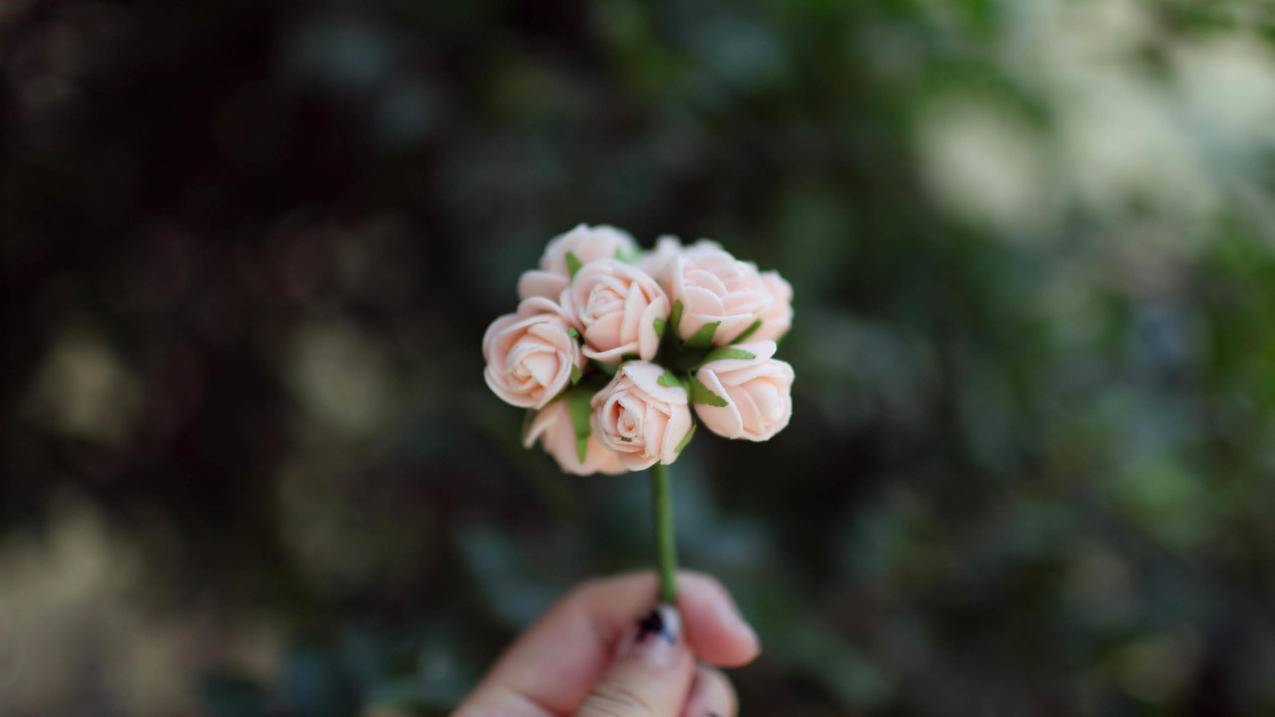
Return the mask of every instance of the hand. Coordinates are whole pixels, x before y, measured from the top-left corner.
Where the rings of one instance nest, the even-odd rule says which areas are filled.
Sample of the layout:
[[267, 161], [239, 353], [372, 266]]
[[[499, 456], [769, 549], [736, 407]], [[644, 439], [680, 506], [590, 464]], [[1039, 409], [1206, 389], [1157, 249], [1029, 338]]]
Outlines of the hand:
[[655, 608], [658, 581], [652, 572], [585, 582], [561, 600], [511, 646], [452, 717], [548, 717], [570, 715], [581, 717], [733, 717], [736, 713], [736, 696], [727, 678], [711, 666], [736, 667], [750, 663], [761, 651], [756, 635], [739, 614], [725, 590], [711, 577], [682, 571], [678, 578], [678, 608]]

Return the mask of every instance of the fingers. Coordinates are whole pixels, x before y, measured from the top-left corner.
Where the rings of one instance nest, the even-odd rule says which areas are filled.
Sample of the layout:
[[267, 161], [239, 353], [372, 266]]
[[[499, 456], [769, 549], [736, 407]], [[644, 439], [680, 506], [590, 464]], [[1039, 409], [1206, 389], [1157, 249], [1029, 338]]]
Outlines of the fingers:
[[681, 633], [677, 611], [672, 606], [660, 605], [637, 623], [621, 643], [614, 660], [590, 691], [576, 713], [576, 717], [676, 717], [680, 715], [695, 673], [694, 661]]
[[[512, 717], [540, 717], [544, 714], [570, 714], [578, 708], [612, 659], [623, 635], [656, 604], [657, 580], [653, 572], [627, 575], [585, 583], [554, 606], [507, 651], [474, 693], [457, 712], [460, 716], [496, 714]], [[760, 649], [756, 636], [738, 614], [725, 590], [713, 578], [684, 571], [678, 575], [679, 598], [678, 605], [689, 650], [703, 662], [728, 667], [738, 666], [754, 660]]]
[[737, 700], [733, 687], [726, 676], [719, 671], [710, 667], [699, 667], [689, 696], [681, 717], [735, 717], [737, 713]]
[[678, 608], [684, 618], [684, 626], [693, 652], [701, 662], [721, 667], [738, 667], [748, 664], [759, 655], [761, 647], [755, 632], [742, 617], [728, 593], [716, 579], [701, 574], [685, 572], [679, 574]]

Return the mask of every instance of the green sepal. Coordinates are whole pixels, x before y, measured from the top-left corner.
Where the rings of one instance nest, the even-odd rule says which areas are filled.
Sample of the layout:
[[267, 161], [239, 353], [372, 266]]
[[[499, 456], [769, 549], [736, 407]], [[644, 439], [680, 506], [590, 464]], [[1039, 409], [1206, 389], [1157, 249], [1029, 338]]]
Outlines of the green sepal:
[[614, 254], [614, 258], [625, 263], [633, 263], [640, 257], [640, 252], [636, 251], [626, 252], [622, 246], [617, 246]]
[[761, 327], [763, 323], [761, 319], [757, 319], [734, 339], [729, 343], [734, 344], [741, 343], [758, 331]]
[[598, 368], [599, 371], [610, 377], [614, 377], [619, 370], [619, 366], [615, 364], [611, 364], [598, 361], [593, 361], [594, 366]]
[[585, 387], [574, 387], [567, 393], [566, 400], [576, 439], [577, 454], [580, 462], [584, 463], [587, 456], [588, 441], [592, 432], [590, 418], [592, 410], [591, 403], [593, 392]]
[[573, 364], [571, 369], [570, 380], [571, 384], [575, 384], [579, 382], [583, 375], [583, 371], [581, 369], [578, 365]]
[[578, 341], [581, 341], [581, 335], [577, 329], [572, 326], [567, 327], [567, 332], [570, 337]]
[[580, 462], [584, 463], [587, 453], [588, 440], [592, 433], [590, 419], [592, 410], [591, 403], [594, 391], [582, 386], [577, 386], [569, 390], [566, 395], [566, 400], [576, 440], [577, 452]]
[[697, 428], [697, 424], [693, 422], [691, 426], [688, 430], [675, 449], [675, 454], [680, 454], [690, 442]]
[[663, 386], [670, 387], [684, 387], [678, 376], [672, 372], [665, 370], [657, 380], [657, 383]]
[[571, 250], [566, 251], [564, 256], [568, 271], [569, 277], [573, 278], [582, 266], [582, 263], [576, 255]]
[[639, 354], [629, 352], [621, 355], [621, 362], [639, 360], [640, 358]]
[[713, 336], [720, 324], [720, 321], [705, 324], [690, 337], [686, 340], [685, 344], [688, 348], [699, 349], [705, 349], [712, 345]]
[[728, 401], [715, 393], [704, 384], [696, 377], [692, 375], [689, 377], [690, 399], [693, 404], [704, 404], [716, 407], [725, 407], [729, 405]]
[[654, 330], [658, 337], [662, 339], [665, 333], [667, 326], [666, 320], [660, 317], [655, 317], [652, 322]]
[[684, 311], [684, 307], [680, 299], [676, 299], [673, 303], [670, 314], [669, 321], [669, 325], [675, 337], [678, 335], [681, 319]]
[[728, 346], [721, 346], [710, 351], [703, 357], [703, 363], [707, 363], [713, 361], [727, 359], [733, 359], [748, 360], [756, 358], [756, 354], [745, 350]]

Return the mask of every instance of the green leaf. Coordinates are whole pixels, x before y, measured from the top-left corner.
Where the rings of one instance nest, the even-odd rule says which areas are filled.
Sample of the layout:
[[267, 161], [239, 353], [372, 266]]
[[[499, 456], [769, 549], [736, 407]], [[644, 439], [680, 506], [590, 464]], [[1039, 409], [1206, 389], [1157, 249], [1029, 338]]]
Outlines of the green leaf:
[[698, 349], [705, 349], [712, 345], [713, 337], [721, 321], [706, 323], [690, 337], [686, 340], [685, 345], [688, 347]]
[[655, 317], [653, 321], [653, 327], [658, 337], [663, 339], [667, 326], [667, 322], [662, 317]]
[[675, 449], [675, 453], [680, 454], [689, 443], [697, 428], [697, 424], [692, 421], [692, 424]]
[[681, 381], [676, 374], [666, 370], [657, 380], [660, 385], [668, 387], [678, 387], [682, 386]]
[[579, 382], [583, 375], [581, 368], [577, 365], [573, 365], [571, 369], [570, 381], [573, 385]]
[[680, 326], [680, 322], [684, 309], [684, 307], [680, 299], [673, 302], [669, 319], [669, 325], [676, 337]]
[[606, 363], [598, 361], [593, 361], [593, 365], [598, 368], [601, 372], [610, 377], [614, 377], [620, 367], [618, 365]]
[[626, 252], [622, 246], [617, 246], [614, 255], [615, 259], [628, 263], [634, 263], [639, 257], [641, 252], [635, 251]]
[[756, 354], [745, 350], [728, 346], [721, 346], [710, 351], [703, 357], [703, 363], [707, 363], [713, 361], [727, 359], [736, 359], [747, 360], [756, 358]]
[[582, 263], [576, 255], [571, 251], [569, 250], [565, 252], [565, 259], [570, 278], [573, 278], [582, 266]]
[[729, 405], [728, 401], [715, 393], [704, 384], [695, 376], [689, 376], [690, 390], [690, 398], [692, 403], [697, 404], [705, 404], [716, 407], [725, 407]]
[[568, 327], [567, 332], [570, 337], [578, 341], [582, 340], [581, 339], [581, 335], [578, 330], [574, 327]]
[[575, 387], [568, 392], [566, 399], [575, 435], [579, 439], [586, 439], [590, 437], [591, 433], [590, 417], [592, 410], [591, 406], [592, 392], [584, 387]]
[[639, 354], [629, 352], [621, 355], [621, 361], [632, 361], [637, 360], [640, 358]]
[[762, 319], [757, 319], [734, 339], [730, 342], [733, 344], [741, 343], [758, 331], [762, 325]]

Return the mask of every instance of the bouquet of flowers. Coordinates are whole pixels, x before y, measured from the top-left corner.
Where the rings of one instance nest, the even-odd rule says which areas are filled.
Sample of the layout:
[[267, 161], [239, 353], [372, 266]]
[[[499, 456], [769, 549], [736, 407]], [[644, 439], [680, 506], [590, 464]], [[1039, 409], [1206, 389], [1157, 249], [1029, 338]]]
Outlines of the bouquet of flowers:
[[674, 237], [661, 237], [652, 251], [642, 251], [628, 234], [611, 226], [580, 226], [549, 241], [538, 268], [523, 273], [516, 284], [520, 302], [515, 312], [498, 318], [488, 327], [482, 342], [487, 386], [505, 402], [528, 410], [523, 435], [525, 447], [540, 443], [565, 472], [582, 475], [652, 469], [653, 500], [659, 556], [660, 600], [674, 602], [676, 561], [668, 469], [695, 434], [697, 421], [727, 439], [767, 440], [788, 425], [792, 412], [793, 367], [775, 357], [777, 342], [792, 324], [792, 287], [774, 271], [761, 272], [753, 263], [738, 260], [715, 242], [702, 239], [685, 247]]

